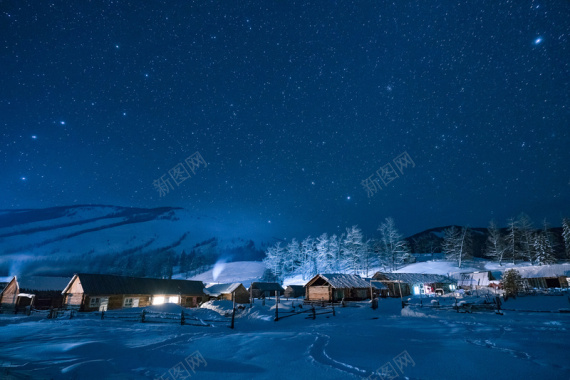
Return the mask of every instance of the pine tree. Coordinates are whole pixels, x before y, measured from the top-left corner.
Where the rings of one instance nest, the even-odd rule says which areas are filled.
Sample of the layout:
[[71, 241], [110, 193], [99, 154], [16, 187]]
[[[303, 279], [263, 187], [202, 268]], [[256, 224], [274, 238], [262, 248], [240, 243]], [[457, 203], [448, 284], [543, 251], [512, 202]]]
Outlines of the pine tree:
[[505, 292], [507, 296], [516, 296], [518, 292], [521, 288], [522, 277], [516, 269], [511, 269], [504, 272], [503, 277], [503, 287]]
[[566, 218], [564, 218], [562, 224], [563, 231], [562, 234], [564, 242], [566, 258], [570, 259], [570, 219]]
[[315, 255], [315, 244], [314, 239], [309, 236], [301, 242], [301, 251], [302, 261], [300, 269], [304, 280], [306, 280], [314, 276], [313, 268], [312, 265], [313, 259]]
[[283, 262], [284, 250], [281, 246], [281, 242], [277, 242], [274, 246], [268, 248], [266, 252], [266, 257], [262, 260], [266, 266], [273, 274], [277, 279], [281, 280], [283, 275]]
[[492, 220], [489, 225], [488, 230], [488, 235], [486, 251], [487, 256], [495, 258], [501, 266], [506, 251], [506, 247], [504, 239], [501, 235], [500, 231], [494, 221]]
[[555, 250], [556, 246], [555, 239], [550, 229], [546, 219], [544, 219], [543, 224], [543, 230], [538, 232], [534, 235], [533, 245], [535, 257], [534, 256], [535, 262], [539, 265], [547, 265], [555, 263]]
[[336, 272], [341, 272], [341, 242], [344, 237], [342, 234], [340, 238], [335, 234], [330, 237], [329, 244], [329, 248], [332, 259], [332, 266], [331, 271]]
[[284, 271], [286, 275], [293, 273], [300, 267], [301, 263], [301, 255], [300, 244], [294, 237], [286, 247], [286, 251], [284, 254]]

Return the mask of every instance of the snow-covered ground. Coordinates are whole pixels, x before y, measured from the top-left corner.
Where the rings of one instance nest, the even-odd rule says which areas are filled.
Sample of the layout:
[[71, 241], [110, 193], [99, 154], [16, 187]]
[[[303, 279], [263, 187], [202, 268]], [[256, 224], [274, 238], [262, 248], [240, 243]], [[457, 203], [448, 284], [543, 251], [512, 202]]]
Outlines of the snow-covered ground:
[[[275, 322], [275, 301], [269, 299], [264, 307], [258, 299], [253, 307], [238, 311], [234, 330], [229, 329], [229, 319], [221, 315], [228, 313], [231, 303], [227, 301], [214, 302], [199, 310], [185, 310], [191, 318], [207, 321], [208, 326], [182, 326], [174, 320], [169, 323], [142, 323], [135, 320], [111, 318], [130, 313], [138, 314], [141, 310], [108, 312], [104, 321], [96, 314], [84, 314], [77, 318], [50, 320], [34, 316], [0, 315], [0, 378], [59, 379], [155, 379], [197, 351], [205, 360], [194, 368], [193, 379], [350, 379], [366, 378], [380, 367], [396, 371], [400, 378], [417, 379], [529, 379], [533, 378], [570, 379], [570, 313], [548, 312], [570, 308], [568, 293], [561, 296], [529, 296], [510, 299], [503, 304], [504, 315], [497, 315], [492, 310], [469, 313], [459, 313], [449, 307], [456, 301], [451, 297], [439, 298], [440, 308], [427, 307], [432, 299], [414, 299], [409, 308], [401, 309], [400, 299], [380, 299], [378, 310], [372, 310], [367, 302], [356, 303], [344, 308], [336, 308], [336, 317], [331, 314], [317, 315], [315, 320], [306, 318], [308, 313], [291, 316]], [[283, 300], [279, 307], [281, 317], [288, 310], [299, 310], [299, 301]], [[180, 307], [166, 304], [163, 309], [155, 307], [153, 311], [180, 313]], [[473, 296], [462, 301], [482, 302], [485, 298]]]

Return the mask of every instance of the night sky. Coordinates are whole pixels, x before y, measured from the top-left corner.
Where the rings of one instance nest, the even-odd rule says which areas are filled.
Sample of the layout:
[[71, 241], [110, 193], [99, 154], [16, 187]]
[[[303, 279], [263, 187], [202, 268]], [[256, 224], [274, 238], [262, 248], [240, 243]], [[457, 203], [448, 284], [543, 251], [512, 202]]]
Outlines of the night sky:
[[[370, 236], [385, 217], [392, 216], [403, 233], [412, 234], [431, 227], [456, 224], [484, 227], [493, 218], [501, 225], [524, 210], [538, 226], [545, 217], [555, 226], [570, 213], [570, 1], [536, 1], [278, 1], [0, 1], [0, 209], [33, 208], [81, 204], [105, 204], [142, 207], [178, 206], [225, 220], [254, 222], [275, 236], [302, 238], [324, 232], [334, 233], [356, 223]], [[198, 167], [192, 176], [161, 198], [152, 183], [197, 151], [209, 165]], [[369, 198], [361, 182], [389, 163], [405, 151], [415, 162]]]

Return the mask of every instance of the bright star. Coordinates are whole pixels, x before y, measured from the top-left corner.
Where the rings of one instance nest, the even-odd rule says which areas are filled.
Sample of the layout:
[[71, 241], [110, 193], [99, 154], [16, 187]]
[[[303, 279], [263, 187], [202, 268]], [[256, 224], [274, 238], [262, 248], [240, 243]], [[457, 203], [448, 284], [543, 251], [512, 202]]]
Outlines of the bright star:
[[21, 180], [24, 181], [26, 180], [26, 177], [21, 177]]
[[37, 139], [37, 136], [36, 135], [32, 135], [31, 138], [33, 139]]
[[62, 125], [65, 125], [67, 123], [64, 121], [60, 121], [61, 126]]
[[534, 40], [534, 44], [537, 45], [541, 43], [542, 43], [543, 40], [542, 37], [539, 37]]
[[350, 200], [352, 198], [349, 196], [347, 196], [347, 200]]

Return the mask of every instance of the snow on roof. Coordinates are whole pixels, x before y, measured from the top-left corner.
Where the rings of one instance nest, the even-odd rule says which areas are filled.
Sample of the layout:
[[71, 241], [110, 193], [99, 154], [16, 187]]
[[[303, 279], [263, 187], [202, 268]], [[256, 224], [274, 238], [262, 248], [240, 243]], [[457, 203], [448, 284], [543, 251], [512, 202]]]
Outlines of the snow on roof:
[[389, 281], [399, 282], [411, 284], [422, 283], [455, 283], [456, 281], [449, 277], [437, 274], [413, 273], [385, 273], [379, 272], [374, 275], [374, 278], [379, 279], [385, 279]]
[[231, 293], [237, 289], [241, 284], [242, 283], [229, 283], [227, 284], [216, 284], [205, 287], [204, 292], [209, 295], [212, 296], [216, 297], [222, 294], [227, 294]]
[[67, 286], [71, 279], [70, 277], [51, 277], [37, 276], [21, 277], [17, 276], [16, 278], [18, 283], [20, 293], [21, 292], [46, 291], [57, 291], [61, 292]]
[[320, 276], [326, 280], [332, 287], [337, 288], [367, 288], [371, 285], [363, 279], [357, 275], [351, 274], [320, 274]]
[[493, 278], [492, 274], [488, 271], [484, 271], [485, 272], [462, 273], [458, 275], [454, 275], [453, 277], [458, 280], [458, 286], [488, 286]]

